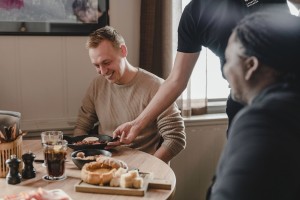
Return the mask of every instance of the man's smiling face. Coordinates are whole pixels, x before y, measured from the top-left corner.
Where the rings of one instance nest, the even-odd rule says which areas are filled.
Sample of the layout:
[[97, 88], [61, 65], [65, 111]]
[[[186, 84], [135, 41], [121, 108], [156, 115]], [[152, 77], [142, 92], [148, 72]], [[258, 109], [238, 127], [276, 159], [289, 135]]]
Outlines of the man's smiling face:
[[101, 75], [107, 79], [110, 83], [123, 84], [122, 80], [123, 74], [124, 76], [125, 62], [125, 58], [123, 54], [122, 55], [121, 47], [117, 49], [113, 47], [112, 43], [110, 41], [104, 40], [98, 46], [98, 47], [89, 49], [89, 53], [90, 59], [92, 63], [96, 68], [97, 73]]

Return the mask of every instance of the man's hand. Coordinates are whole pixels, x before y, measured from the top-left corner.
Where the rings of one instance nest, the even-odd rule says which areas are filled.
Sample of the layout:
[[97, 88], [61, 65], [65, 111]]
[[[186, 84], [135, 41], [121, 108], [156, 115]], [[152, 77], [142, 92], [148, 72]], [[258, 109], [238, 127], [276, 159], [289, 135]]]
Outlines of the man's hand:
[[114, 142], [109, 142], [107, 145], [107, 149], [124, 144], [129, 144], [133, 142], [135, 138], [139, 135], [142, 129], [133, 121], [130, 122], [128, 122], [121, 125], [113, 132], [113, 138], [120, 138], [118, 141]]
[[119, 137], [115, 137], [112, 141], [107, 143], [107, 146], [105, 146], [105, 149], [111, 149], [121, 145], [123, 144], [120, 142], [120, 138]]

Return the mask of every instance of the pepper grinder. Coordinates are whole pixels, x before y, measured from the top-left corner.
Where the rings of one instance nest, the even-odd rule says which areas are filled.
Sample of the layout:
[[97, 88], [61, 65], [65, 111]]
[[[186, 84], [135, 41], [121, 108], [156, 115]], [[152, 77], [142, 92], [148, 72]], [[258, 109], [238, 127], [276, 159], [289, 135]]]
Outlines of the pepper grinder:
[[26, 179], [30, 179], [35, 177], [36, 175], [36, 171], [34, 167], [33, 166], [33, 162], [36, 156], [32, 152], [28, 151], [30, 152], [25, 153], [22, 155], [22, 159], [24, 163], [24, 168], [22, 172], [22, 178]]
[[6, 180], [8, 184], [17, 184], [21, 182], [21, 174], [19, 172], [19, 166], [21, 162], [22, 161], [15, 156], [17, 155], [12, 155], [11, 154], [10, 159], [6, 160], [6, 163], [9, 167], [9, 171], [6, 177]]

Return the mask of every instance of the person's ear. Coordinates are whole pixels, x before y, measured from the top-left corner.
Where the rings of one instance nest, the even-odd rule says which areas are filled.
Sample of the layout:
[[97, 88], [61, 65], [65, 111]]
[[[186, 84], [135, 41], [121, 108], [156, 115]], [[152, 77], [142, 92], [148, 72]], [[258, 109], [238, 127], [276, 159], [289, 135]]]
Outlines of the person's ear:
[[126, 45], [122, 44], [120, 47], [122, 56], [125, 57], [126, 57], [128, 52], [127, 53], [127, 49]]
[[245, 71], [246, 69], [245, 78], [246, 80], [250, 80], [254, 75], [256, 71], [257, 71], [259, 66], [259, 62], [257, 58], [253, 56], [249, 57], [245, 60], [245, 68], [246, 66]]

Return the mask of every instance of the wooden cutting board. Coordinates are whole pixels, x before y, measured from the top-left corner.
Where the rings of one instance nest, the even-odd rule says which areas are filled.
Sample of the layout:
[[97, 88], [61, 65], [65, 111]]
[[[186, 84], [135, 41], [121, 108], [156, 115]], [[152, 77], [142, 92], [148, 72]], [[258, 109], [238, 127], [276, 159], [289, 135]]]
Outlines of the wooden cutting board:
[[170, 190], [172, 185], [169, 181], [165, 180], [156, 179], [152, 179], [149, 175], [145, 175], [144, 177], [142, 176], [144, 179], [144, 183], [142, 188], [141, 189], [127, 188], [116, 187], [104, 186], [100, 186], [96, 185], [88, 184], [82, 181], [75, 185], [75, 191], [78, 192], [96, 193], [107, 194], [119, 195], [138, 196], [144, 196], [147, 190], [151, 188], [154, 189], [161, 189]]

